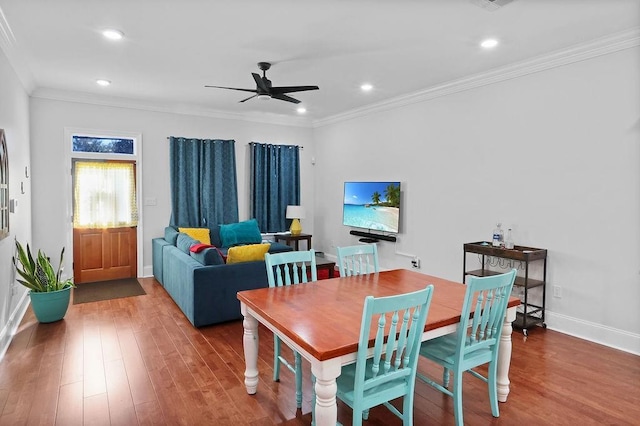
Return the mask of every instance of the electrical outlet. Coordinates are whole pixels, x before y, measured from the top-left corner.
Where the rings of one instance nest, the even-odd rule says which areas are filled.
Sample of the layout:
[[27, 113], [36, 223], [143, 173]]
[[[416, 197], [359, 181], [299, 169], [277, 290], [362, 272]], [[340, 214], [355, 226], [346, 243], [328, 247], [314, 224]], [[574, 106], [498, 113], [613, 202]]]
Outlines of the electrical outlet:
[[412, 268], [416, 269], [420, 269], [420, 258], [416, 256], [412, 258], [411, 264]]
[[555, 285], [553, 287], [553, 297], [558, 298], [562, 298], [562, 290], [561, 286]]

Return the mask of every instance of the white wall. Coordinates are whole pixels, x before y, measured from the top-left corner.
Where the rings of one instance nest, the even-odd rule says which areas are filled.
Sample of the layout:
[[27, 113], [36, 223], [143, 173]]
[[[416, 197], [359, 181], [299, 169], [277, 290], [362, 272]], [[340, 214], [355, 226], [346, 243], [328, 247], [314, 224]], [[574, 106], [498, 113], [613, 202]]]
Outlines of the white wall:
[[[169, 154], [168, 135], [201, 138], [232, 139], [236, 140], [236, 159], [239, 199], [239, 215], [241, 220], [249, 219], [249, 149], [247, 144], [252, 141], [281, 144], [297, 144], [305, 147], [301, 152], [301, 179], [302, 185], [301, 202], [313, 212], [313, 170], [310, 165], [313, 148], [312, 130], [308, 128], [166, 113], [36, 98], [31, 99], [33, 182], [34, 187], [33, 216], [34, 244], [56, 253], [69, 239], [69, 229], [66, 207], [72, 189], [66, 187], [65, 173], [70, 173], [62, 167], [65, 153], [64, 128], [68, 127], [108, 131], [142, 133], [142, 161], [143, 167], [142, 198], [157, 198], [157, 206], [142, 206], [144, 245], [144, 271], [139, 271], [139, 275], [151, 275], [152, 256], [151, 239], [162, 235], [170, 219]], [[313, 231], [313, 218], [305, 220], [305, 230]], [[70, 255], [65, 266], [71, 270]]]
[[[9, 216], [10, 235], [0, 241], [0, 358], [6, 349], [10, 338], [22, 316], [28, 300], [26, 289], [15, 282], [15, 274], [11, 259], [15, 251], [14, 239], [17, 238], [23, 245], [31, 242], [31, 192], [32, 184], [31, 179], [26, 177], [25, 166], [31, 171], [29, 136], [29, 98], [3, 52], [0, 49], [0, 128], [4, 129], [8, 152], [9, 166], [9, 197], [17, 201], [16, 211]], [[21, 181], [25, 194], [21, 193]]]
[[342, 200], [344, 180], [401, 180], [403, 210], [399, 243], [379, 242], [383, 268], [410, 268], [410, 260], [395, 252], [419, 255], [423, 272], [459, 281], [462, 277], [462, 244], [489, 239], [498, 219], [507, 227], [512, 227], [516, 244], [548, 249], [548, 286], [562, 286], [562, 299], [547, 293], [548, 326], [640, 354], [640, 139], [640, 49], [635, 48], [384, 112], [319, 127], [314, 134], [316, 141], [316, 200], [314, 245], [332, 253], [336, 246], [356, 243], [358, 238], [348, 235], [349, 228], [342, 226]]

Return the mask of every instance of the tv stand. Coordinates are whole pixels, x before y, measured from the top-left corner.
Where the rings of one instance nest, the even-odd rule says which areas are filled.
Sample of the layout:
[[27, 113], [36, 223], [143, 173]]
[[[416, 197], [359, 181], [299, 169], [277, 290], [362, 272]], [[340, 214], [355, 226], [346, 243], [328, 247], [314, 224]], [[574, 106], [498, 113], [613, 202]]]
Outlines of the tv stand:
[[369, 242], [375, 242], [379, 240], [389, 241], [392, 242], [396, 242], [397, 238], [395, 236], [389, 235], [377, 234], [369, 232], [364, 232], [355, 230], [350, 230], [350, 234], [364, 238], [359, 241], [365, 242], [364, 239], [374, 240]]
[[375, 243], [380, 241], [374, 238], [368, 238], [364, 237], [366, 238], [360, 238], [359, 241], [365, 243]]

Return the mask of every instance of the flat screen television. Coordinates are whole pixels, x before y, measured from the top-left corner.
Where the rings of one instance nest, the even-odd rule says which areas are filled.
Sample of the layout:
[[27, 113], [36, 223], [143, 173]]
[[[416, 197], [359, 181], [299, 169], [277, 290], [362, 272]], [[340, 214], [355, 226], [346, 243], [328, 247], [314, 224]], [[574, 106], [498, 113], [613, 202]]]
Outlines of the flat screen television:
[[343, 214], [343, 225], [348, 226], [383, 232], [399, 233], [400, 203], [400, 182], [345, 182], [344, 187]]

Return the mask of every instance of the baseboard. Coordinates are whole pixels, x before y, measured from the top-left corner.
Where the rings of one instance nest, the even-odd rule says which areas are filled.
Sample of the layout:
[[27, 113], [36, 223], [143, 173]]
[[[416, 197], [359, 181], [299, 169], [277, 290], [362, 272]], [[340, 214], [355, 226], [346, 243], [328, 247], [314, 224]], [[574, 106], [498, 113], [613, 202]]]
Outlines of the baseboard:
[[633, 333], [626, 331], [583, 320], [552, 312], [548, 310], [545, 313], [545, 320], [548, 328], [559, 332], [630, 353], [640, 356], [640, 334]]
[[145, 278], [154, 276], [153, 275], [153, 268], [150, 264], [149, 266], [144, 266], [143, 269], [143, 273], [142, 277]]
[[22, 319], [24, 316], [29, 305], [30, 298], [29, 300], [28, 292], [24, 292], [22, 297], [13, 312], [12, 312], [6, 325], [0, 332], [0, 360], [2, 360]]

